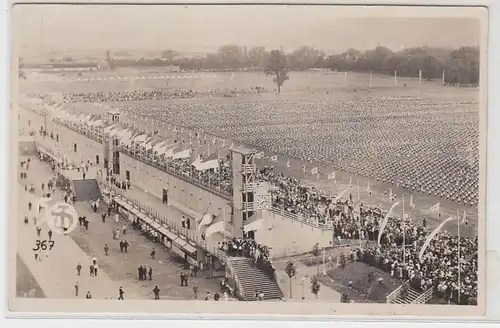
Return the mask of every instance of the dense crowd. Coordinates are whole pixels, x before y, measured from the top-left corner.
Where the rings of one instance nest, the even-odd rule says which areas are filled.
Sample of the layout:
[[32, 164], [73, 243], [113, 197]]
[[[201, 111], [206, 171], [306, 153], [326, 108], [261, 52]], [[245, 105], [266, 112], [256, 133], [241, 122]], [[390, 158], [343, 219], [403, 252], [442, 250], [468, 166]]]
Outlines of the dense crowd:
[[270, 255], [268, 248], [264, 245], [259, 244], [252, 239], [248, 238], [234, 238], [230, 240], [224, 241], [219, 243], [218, 248], [223, 251], [230, 256], [242, 256], [252, 258], [255, 265], [261, 269], [268, 274], [270, 278], [274, 279], [275, 270], [271, 260]]
[[[424, 124], [423, 120], [429, 119], [419, 105], [414, 113], [397, 112], [390, 100], [384, 104], [379, 101], [376, 108], [385, 107], [388, 112], [380, 116], [360, 115], [356, 117], [348, 113], [341, 113], [337, 117], [341, 124], [334, 123], [335, 137], [341, 139], [330, 152], [351, 160], [346, 164], [338, 164], [343, 170], [360, 173], [354, 169], [367, 171], [366, 176], [381, 181], [398, 184], [407, 189], [426, 192], [470, 205], [477, 204], [478, 183], [477, 126], [470, 123], [477, 119], [477, 112], [469, 109], [477, 104], [465, 103], [456, 103], [453, 110], [447, 110], [443, 104], [427, 104], [435, 112], [440, 112], [430, 123]], [[435, 237], [420, 263], [417, 253], [430, 231], [424, 220], [422, 224], [406, 221], [404, 229], [401, 218], [391, 218], [382, 237], [382, 248], [366, 248], [360, 256], [363, 260], [410, 281], [413, 286], [422, 289], [434, 287], [437, 293], [456, 302], [466, 303], [477, 298], [477, 260], [474, 256], [478, 248], [477, 238], [473, 239], [462, 237], [460, 241], [463, 261], [460, 288], [457, 283], [458, 278], [457, 259], [458, 237], [442, 232]], [[340, 199], [304, 185], [297, 178], [285, 175], [270, 167], [265, 167], [258, 170], [257, 180], [269, 182], [274, 187], [272, 191], [272, 205], [277, 209], [300, 216], [312, 223], [332, 226], [338, 239], [351, 239], [376, 240], [380, 223], [386, 214], [381, 208], [364, 204], [356, 207], [351, 197]], [[319, 128], [319, 136], [302, 136], [302, 127], [309, 133], [315, 130], [309, 125], [292, 127], [291, 118], [297, 118], [292, 107], [290, 115], [283, 116], [285, 122], [278, 126], [270, 124], [277, 112], [270, 112], [268, 120], [255, 125], [254, 131], [242, 131], [236, 126], [214, 126], [228, 135], [235, 133], [224, 127], [229, 127], [242, 133], [238, 138], [244, 138], [252, 134], [261, 135], [261, 146], [266, 146], [266, 140], [273, 140], [271, 148], [283, 142], [287, 144], [288, 153], [309, 155], [304, 159], [322, 161], [324, 154], [323, 143], [329, 144], [324, 127]], [[198, 171], [192, 166], [193, 158], [172, 159], [155, 152], [142, 141], [125, 147], [124, 151], [152, 162], [163, 169], [172, 171], [202, 183], [217, 187], [228, 194], [232, 192], [232, 175], [229, 155], [218, 156], [219, 164], [218, 169]], [[264, 247], [245, 240], [236, 241], [230, 246], [224, 245], [230, 253], [234, 246], [248, 256], [256, 256], [256, 263], [272, 268]], [[216, 109], [207, 109], [204, 103], [205, 115], [186, 111], [187, 121], [202, 118], [208, 122], [195, 121], [190, 128], [199, 127], [204, 124], [216, 124], [210, 119], [213, 113], [222, 114]], [[153, 109], [152, 114], [162, 118], [169, 116], [169, 121], [177, 119], [179, 114], [166, 110], [161, 114]], [[288, 134], [283, 132], [285, 125], [290, 132], [307, 141], [303, 147], [296, 139], [287, 140]], [[239, 115], [237, 106], [234, 114], [223, 115], [225, 124], [234, 120]], [[197, 138], [190, 147], [206, 145], [210, 140]], [[405, 231], [405, 242], [408, 247], [404, 264], [402, 251], [403, 231]], [[278, 135], [273, 139], [266, 139], [266, 134], [272, 130]], [[146, 107], [137, 106], [133, 109], [141, 114], [147, 111]], [[398, 97], [397, 102], [403, 108], [410, 105]], [[178, 136], [180, 145], [187, 143], [185, 136]], [[205, 158], [211, 155], [201, 152], [200, 157]], [[269, 111], [268, 107], [260, 105], [261, 109]], [[377, 129], [369, 129], [369, 125], [376, 125]], [[462, 143], [474, 139], [473, 144]], [[423, 138], [427, 128], [430, 134]], [[439, 129], [435, 129], [436, 124], [441, 124]], [[463, 156], [464, 148], [468, 155]], [[313, 111], [318, 109], [311, 105]], [[340, 126], [345, 123], [347, 128]]]
[[[122, 150], [129, 155], [138, 159], [148, 162], [165, 171], [173, 172], [196, 183], [216, 190], [229, 196], [232, 194], [232, 167], [230, 164], [230, 156], [227, 151], [223, 152], [216, 149], [214, 154], [210, 154], [203, 152], [198, 154], [201, 161], [217, 156], [218, 166], [216, 169], [199, 170], [192, 164], [194, 160], [193, 155], [186, 158], [174, 158], [166, 156], [166, 152], [160, 153], [153, 150], [153, 146], [147, 149], [145, 143], [133, 142], [129, 145], [123, 145]], [[183, 141], [173, 140], [173, 142], [181, 145]]]
[[181, 99], [187, 99], [197, 97], [221, 97], [230, 98], [240, 94], [246, 94], [250, 93], [257, 94], [264, 92], [265, 90], [259, 87], [252, 88], [240, 89], [219, 88], [215, 89], [205, 90], [177, 89], [171, 89], [167, 88], [147, 90], [149, 89], [126, 91], [104, 92], [95, 92], [67, 93], [63, 94], [64, 102], [76, 103], [83, 102], [87, 103], [88, 102], [96, 103], [101, 102], [118, 102], [135, 101], [158, 100]]
[[434, 295], [457, 304], [477, 304], [478, 290], [478, 261], [477, 257], [478, 243], [477, 238], [460, 237], [460, 283], [459, 285], [458, 244], [459, 240], [457, 236], [451, 235], [441, 231], [433, 240], [425, 252], [421, 261], [418, 257], [419, 247], [425, 238], [424, 234], [415, 234], [413, 230], [409, 236], [413, 241], [406, 249], [404, 263], [403, 259], [403, 249], [394, 245], [384, 245], [380, 248], [376, 247], [370, 247], [358, 250], [358, 256], [360, 260], [379, 268], [404, 281], [408, 281], [411, 287], [420, 291], [424, 291], [430, 288], [434, 288]]

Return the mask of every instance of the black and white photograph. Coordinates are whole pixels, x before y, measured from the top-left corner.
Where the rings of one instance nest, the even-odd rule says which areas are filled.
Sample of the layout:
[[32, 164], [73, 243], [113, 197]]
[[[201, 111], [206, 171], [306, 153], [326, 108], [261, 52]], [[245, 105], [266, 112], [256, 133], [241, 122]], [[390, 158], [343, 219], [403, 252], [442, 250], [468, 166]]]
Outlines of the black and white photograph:
[[476, 8], [300, 6], [296, 5], [153, 5], [63, 5], [15, 4], [12, 19], [12, 78], [10, 178], [10, 310], [15, 311], [82, 311], [159, 312], [222, 311], [226, 313], [275, 314], [291, 313], [340, 314], [410, 313], [425, 315], [445, 312], [449, 315], [481, 314], [485, 307], [485, 294], [486, 83], [485, 74], [487, 10]]

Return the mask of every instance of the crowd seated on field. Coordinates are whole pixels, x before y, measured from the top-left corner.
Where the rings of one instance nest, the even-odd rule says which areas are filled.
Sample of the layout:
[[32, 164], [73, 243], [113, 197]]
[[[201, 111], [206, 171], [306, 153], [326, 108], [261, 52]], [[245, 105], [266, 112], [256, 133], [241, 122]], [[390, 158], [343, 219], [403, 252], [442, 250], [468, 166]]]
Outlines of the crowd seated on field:
[[233, 238], [233, 239], [219, 243], [218, 248], [223, 251], [229, 256], [238, 257], [238, 256], [252, 258], [255, 265], [262, 270], [268, 274], [270, 278], [274, 279], [274, 274], [275, 270], [271, 260], [269, 251], [267, 247], [263, 245], [256, 243], [254, 239], [248, 238]]
[[263, 92], [263, 88], [255, 88], [236, 89], [220, 88], [215, 89], [205, 90], [175, 89], [167, 89], [141, 90], [106, 92], [70, 93], [63, 94], [64, 101], [72, 103], [81, 102], [87, 103], [91, 102], [95, 103], [100, 102], [119, 102], [134, 101], [157, 100], [180, 99], [187, 99], [197, 97], [210, 96], [230, 98], [240, 94], [257, 93], [257, 94]]
[[170, 123], [202, 130], [228, 140], [246, 144], [328, 168], [332, 167], [342, 171], [366, 177], [374, 181], [397, 185], [405, 189], [451, 200], [457, 203], [472, 207], [477, 205], [479, 178], [479, 156], [478, 103], [469, 101], [447, 101], [426, 97], [347, 96], [342, 99], [296, 100], [243, 100], [223, 102], [199, 103], [125, 104], [120, 108], [142, 115], [147, 114], [158, 120], [165, 120]]

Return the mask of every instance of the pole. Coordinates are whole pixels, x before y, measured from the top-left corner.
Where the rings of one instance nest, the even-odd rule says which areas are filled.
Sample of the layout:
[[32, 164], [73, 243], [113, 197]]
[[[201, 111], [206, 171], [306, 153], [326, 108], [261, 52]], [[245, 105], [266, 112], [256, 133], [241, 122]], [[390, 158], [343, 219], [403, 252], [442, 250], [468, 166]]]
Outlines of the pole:
[[326, 252], [324, 246], [323, 248], [323, 274], [326, 275], [325, 260]]
[[442, 73], [442, 85], [446, 84], [445, 83], [445, 71], [443, 68]]
[[397, 85], [397, 70], [395, 70], [394, 73], [394, 84]]
[[357, 205], [358, 209], [356, 210], [358, 215], [359, 215], [359, 232], [358, 230], [359, 237], [360, 249], [362, 248], [361, 231], [362, 229], [361, 224], [360, 201], [360, 196], [359, 181], [357, 181]]
[[460, 299], [461, 279], [461, 255], [460, 236], [460, 222], [459, 211], [457, 208], [457, 225], [458, 245], [458, 280], [457, 285], [458, 293], [458, 297], [457, 301], [459, 305], [460, 303]]
[[403, 265], [405, 265], [406, 261], [406, 242], [405, 238], [406, 232], [406, 225], [405, 218], [404, 203], [405, 205], [404, 198], [404, 192], [402, 195], [402, 203], [403, 221]]
[[419, 84], [421, 84], [422, 80], [422, 71], [420, 68], [419, 73]]
[[372, 85], [372, 72], [370, 69], [369, 84], [369, 89], [371, 89]]

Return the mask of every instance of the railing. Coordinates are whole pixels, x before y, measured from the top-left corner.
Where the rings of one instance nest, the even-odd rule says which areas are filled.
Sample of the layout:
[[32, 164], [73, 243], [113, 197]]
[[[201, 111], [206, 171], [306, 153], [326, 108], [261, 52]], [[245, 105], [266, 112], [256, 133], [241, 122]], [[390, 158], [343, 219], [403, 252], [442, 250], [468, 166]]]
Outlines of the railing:
[[405, 282], [396, 289], [389, 294], [386, 298], [386, 303], [392, 303], [392, 301], [399, 297], [406, 285], [406, 288], [409, 288], [408, 282]]
[[97, 131], [94, 129], [90, 127], [84, 128], [83, 126], [76, 124], [72, 124], [68, 122], [65, 122], [59, 119], [55, 118], [54, 117], [54, 122], [71, 130], [78, 133], [83, 135], [99, 143], [104, 143], [104, 136], [102, 132], [101, 131]]
[[144, 163], [152, 166], [162, 171], [172, 175], [186, 182], [190, 183], [215, 194], [229, 201], [232, 201], [232, 196], [226, 191], [219, 187], [204, 182], [198, 179], [194, 179], [191, 177], [179, 172], [167, 165], [163, 165], [152, 159], [146, 156], [142, 156], [127, 149], [121, 146], [120, 151], [126, 155], [131, 157]]
[[[230, 277], [234, 282], [235, 284], [236, 294], [239, 294], [239, 299], [244, 300], [245, 294], [245, 292], [241, 283], [230, 261], [227, 261], [226, 266], [226, 273], [228, 273]], [[226, 257], [227, 258], [227, 254], [224, 254]]]
[[413, 304], [423, 304], [427, 303], [430, 299], [432, 299], [434, 291], [434, 287], [431, 287], [421, 294], [414, 300], [410, 303]]

